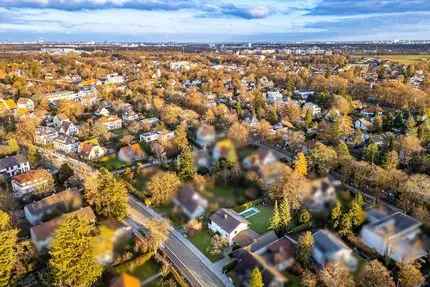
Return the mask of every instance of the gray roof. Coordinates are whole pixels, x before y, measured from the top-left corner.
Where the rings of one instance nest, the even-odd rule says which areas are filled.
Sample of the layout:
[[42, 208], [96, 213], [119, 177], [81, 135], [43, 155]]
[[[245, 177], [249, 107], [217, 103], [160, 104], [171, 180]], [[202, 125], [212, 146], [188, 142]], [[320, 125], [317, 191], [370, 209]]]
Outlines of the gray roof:
[[394, 236], [412, 228], [412, 229], [417, 228], [421, 225], [421, 222], [412, 217], [400, 212], [398, 212], [386, 217], [379, 221], [366, 225], [366, 228], [370, 229], [382, 236]]
[[20, 165], [20, 164], [28, 162], [26, 158], [24, 156], [20, 155], [15, 155], [17, 156], [11, 156], [5, 157], [0, 159], [0, 170], [7, 169], [14, 166]]
[[335, 253], [343, 249], [349, 249], [349, 247], [339, 238], [334, 234], [327, 230], [319, 230], [313, 234], [314, 240], [314, 247], [316, 248], [325, 254], [328, 254]]
[[25, 209], [33, 215], [44, 214], [48, 212], [48, 210], [58, 210], [59, 213], [67, 212], [67, 211], [76, 209], [82, 207], [82, 201], [81, 196], [79, 191], [75, 190], [65, 190], [65, 191], [54, 194], [43, 199], [32, 203], [25, 206]]
[[248, 224], [248, 221], [241, 217], [238, 213], [233, 210], [229, 209], [223, 209], [225, 208], [221, 209], [220, 209], [210, 216], [210, 220], [215, 223], [228, 233], [230, 233], [235, 229], [242, 223]]
[[186, 185], [181, 188], [180, 188], [176, 197], [176, 199], [180, 205], [188, 211], [188, 212], [193, 213], [197, 210], [198, 207], [206, 208], [208, 203], [206, 199], [205, 199], [197, 193], [194, 189], [192, 185]]

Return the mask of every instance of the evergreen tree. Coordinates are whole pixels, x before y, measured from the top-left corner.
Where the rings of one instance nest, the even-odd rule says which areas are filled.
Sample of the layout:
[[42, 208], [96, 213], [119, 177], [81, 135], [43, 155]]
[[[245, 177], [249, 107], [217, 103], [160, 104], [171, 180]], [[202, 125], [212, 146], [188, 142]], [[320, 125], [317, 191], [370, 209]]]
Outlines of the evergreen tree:
[[299, 153], [296, 160], [294, 164], [294, 171], [298, 174], [302, 176], [306, 176], [308, 172], [307, 169], [308, 169], [308, 165], [307, 160], [304, 154], [305, 153]]
[[312, 233], [309, 231], [304, 232], [299, 238], [298, 243], [297, 253], [298, 251], [297, 257], [300, 262], [305, 266], [309, 266], [311, 258], [312, 248], [313, 248], [314, 240]]
[[196, 172], [196, 168], [194, 167], [193, 156], [192, 152], [191, 147], [187, 146], [189, 147], [183, 149], [179, 157], [178, 164], [178, 174], [180, 178], [184, 181], [186, 181], [192, 179]]
[[250, 287], [263, 287], [264, 285], [262, 275], [258, 267], [256, 267], [252, 270], [251, 275], [251, 276], [249, 284]]
[[413, 116], [411, 115], [410, 115], [407, 121], [406, 126], [407, 130], [406, 131], [407, 135], [412, 135], [416, 136], [417, 134], [417, 132], [416, 121], [415, 121]]
[[306, 111], [305, 118], [305, 122], [307, 127], [310, 128], [312, 127], [313, 120], [313, 116], [312, 111], [311, 109], [307, 109]]
[[272, 215], [270, 222], [269, 228], [272, 230], [277, 231], [282, 227], [282, 220], [278, 206], [278, 204], [276, 200], [274, 206], [274, 207]]
[[374, 164], [377, 162], [379, 154], [379, 147], [377, 144], [373, 143], [372, 143], [368, 145], [365, 150], [365, 154], [366, 160], [372, 164]]
[[340, 221], [339, 230], [340, 231], [338, 231], [341, 236], [347, 236], [352, 234], [352, 230], [353, 226], [352, 219], [353, 217], [351, 212], [346, 212], [348, 213], [344, 213]]
[[11, 229], [11, 219], [9, 214], [1, 210], [0, 211], [0, 232], [2, 231], [6, 231], [10, 229]]
[[279, 208], [280, 212], [281, 222], [281, 226], [284, 228], [282, 229], [287, 229], [291, 221], [291, 214], [289, 202], [287, 198], [285, 196], [281, 203]]
[[337, 150], [338, 158], [341, 160], [351, 160], [352, 158], [351, 153], [350, 155], [349, 149], [345, 142], [340, 142], [337, 146]]
[[383, 166], [386, 170], [392, 170], [396, 169], [399, 163], [399, 158], [398, 153], [394, 150], [387, 152], [384, 159]]
[[420, 140], [424, 143], [429, 143], [430, 141], [430, 120], [428, 119], [426, 119], [420, 126], [418, 130], [418, 135]]
[[92, 245], [94, 228], [87, 219], [78, 217], [73, 216], [67, 216], [57, 229], [52, 240], [52, 245], [49, 253], [51, 257], [49, 264], [55, 285], [63, 287], [88, 287], [93, 285], [102, 274], [102, 267], [97, 263]]
[[354, 199], [351, 204], [351, 209], [350, 209], [352, 225], [355, 227], [361, 226], [364, 222], [366, 218], [366, 214], [363, 207], [364, 203], [361, 193], [358, 193]]
[[336, 203], [333, 209], [331, 210], [330, 215], [330, 222], [334, 229], [336, 229], [339, 227], [341, 218], [342, 218], [342, 206], [339, 200], [336, 200]]

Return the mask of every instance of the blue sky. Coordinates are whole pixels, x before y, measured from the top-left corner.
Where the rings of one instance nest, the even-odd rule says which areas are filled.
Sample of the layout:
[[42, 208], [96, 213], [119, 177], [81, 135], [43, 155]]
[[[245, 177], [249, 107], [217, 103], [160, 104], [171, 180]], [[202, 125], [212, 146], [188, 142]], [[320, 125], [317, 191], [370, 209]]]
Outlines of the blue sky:
[[42, 39], [62, 41], [66, 40], [129, 41], [227, 42], [232, 41], [317, 41], [418, 39], [419, 40], [430, 39], [430, 0], [0, 0], [0, 41], [26, 41]]

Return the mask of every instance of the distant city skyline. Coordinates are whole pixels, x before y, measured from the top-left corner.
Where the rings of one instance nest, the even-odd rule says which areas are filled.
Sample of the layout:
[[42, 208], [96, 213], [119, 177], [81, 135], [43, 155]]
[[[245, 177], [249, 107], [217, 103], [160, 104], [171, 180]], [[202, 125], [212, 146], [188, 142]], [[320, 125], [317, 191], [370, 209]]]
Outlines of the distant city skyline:
[[64, 41], [179, 42], [256, 42], [337, 41], [426, 40], [430, 39], [430, 1], [424, 0], [283, 0], [111, 0], [0, 0], [0, 41]]

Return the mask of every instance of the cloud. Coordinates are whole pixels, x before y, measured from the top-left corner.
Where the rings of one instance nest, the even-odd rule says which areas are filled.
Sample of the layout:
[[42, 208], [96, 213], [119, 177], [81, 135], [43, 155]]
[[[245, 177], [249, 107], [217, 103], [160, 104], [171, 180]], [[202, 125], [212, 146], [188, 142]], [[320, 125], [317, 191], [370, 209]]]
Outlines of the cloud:
[[430, 11], [430, 0], [323, 0], [310, 11], [309, 15], [333, 15], [338, 16], [383, 13], [414, 12], [419, 12]]

